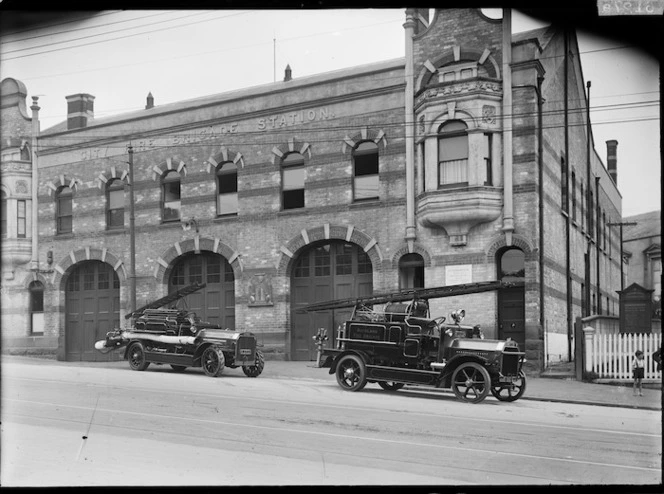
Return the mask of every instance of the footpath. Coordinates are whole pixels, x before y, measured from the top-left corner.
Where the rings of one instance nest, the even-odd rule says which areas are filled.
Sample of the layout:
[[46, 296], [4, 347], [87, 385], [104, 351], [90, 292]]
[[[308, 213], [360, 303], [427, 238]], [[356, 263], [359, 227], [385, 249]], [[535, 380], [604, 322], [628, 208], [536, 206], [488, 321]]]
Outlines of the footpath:
[[[521, 400], [531, 400], [607, 406], [662, 411], [662, 391], [661, 382], [644, 384], [643, 396], [634, 396], [631, 382], [623, 384], [604, 384], [581, 382], [567, 375], [555, 375], [551, 377], [527, 377], [526, 390]], [[334, 382], [335, 377], [329, 374], [329, 369], [316, 367], [316, 362], [286, 361], [267, 360], [262, 378], [321, 380]], [[1, 364], [12, 362], [37, 365], [61, 365], [65, 366], [127, 368], [127, 361], [103, 362], [62, 362], [49, 357], [2, 355]], [[417, 389], [435, 392], [451, 393], [451, 390], [425, 387], [417, 387]]]

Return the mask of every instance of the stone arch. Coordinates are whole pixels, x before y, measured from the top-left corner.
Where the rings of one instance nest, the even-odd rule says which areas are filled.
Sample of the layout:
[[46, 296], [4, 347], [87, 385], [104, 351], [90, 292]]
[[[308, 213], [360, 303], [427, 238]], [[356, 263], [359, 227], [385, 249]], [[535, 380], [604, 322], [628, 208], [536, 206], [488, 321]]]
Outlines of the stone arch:
[[207, 166], [207, 173], [215, 173], [218, 165], [221, 163], [231, 161], [236, 165], [239, 163], [241, 168], [244, 168], [244, 160], [242, 154], [238, 152], [230, 151], [225, 147], [223, 145], [215, 154], [211, 156], [206, 160]]
[[432, 263], [431, 256], [427, 250], [416, 243], [411, 250], [407, 245], [405, 245], [395, 252], [391, 259], [392, 269], [398, 269], [400, 260], [404, 255], [414, 253], [419, 254], [423, 258], [425, 267], [430, 267]]
[[383, 256], [376, 239], [356, 228], [352, 225], [332, 225], [327, 223], [319, 226], [301, 230], [300, 234], [292, 238], [285, 244], [280, 247], [281, 254], [277, 263], [277, 276], [289, 277], [293, 265], [293, 261], [301, 250], [315, 242], [323, 240], [341, 240], [355, 244], [361, 247], [366, 252], [375, 268], [379, 268], [383, 260]]
[[203, 251], [208, 251], [213, 253], [222, 255], [226, 259], [233, 269], [235, 279], [239, 280], [243, 271], [240, 253], [235, 250], [223, 242], [218, 238], [201, 237], [197, 235], [193, 238], [177, 242], [163, 252], [161, 256], [156, 259], [154, 271], [153, 275], [158, 282], [164, 283], [169, 277], [173, 267], [173, 263], [176, 259], [184, 254], [192, 252], [197, 254]]
[[357, 133], [350, 137], [346, 135], [343, 141], [341, 150], [342, 154], [345, 154], [354, 148], [359, 142], [366, 141], [372, 141], [377, 145], [382, 141], [385, 150], [387, 147], [387, 141], [385, 133], [382, 129], [378, 130], [369, 129], [365, 126]]
[[418, 73], [415, 89], [416, 93], [424, 89], [425, 80], [429, 74], [435, 74], [440, 68], [453, 63], [465, 61], [477, 61], [479, 65], [483, 65], [491, 78], [500, 79], [501, 75], [499, 66], [488, 47], [483, 50], [472, 48], [465, 48], [458, 45], [445, 49], [440, 56], [432, 61], [427, 59]]
[[42, 273], [32, 272], [25, 275], [21, 283], [21, 284], [26, 291], [29, 290], [29, 285], [34, 281], [38, 281], [42, 283], [45, 288], [51, 285], [50, 280], [48, 280]]
[[103, 190], [106, 185], [113, 179], [120, 179], [129, 185], [129, 178], [127, 170], [117, 170], [115, 166], [111, 166], [110, 170], [105, 170], [99, 173], [97, 180], [99, 189]]
[[306, 142], [301, 142], [291, 137], [288, 142], [274, 147], [272, 150], [271, 162], [273, 165], [276, 163], [289, 153], [294, 152], [300, 153], [304, 157], [306, 154], [310, 160], [312, 155], [311, 150], [311, 145]]
[[61, 187], [66, 186], [73, 190], [72, 192], [77, 190], [78, 186], [83, 183], [79, 178], [66, 176], [68, 175], [61, 174], [61, 175], [54, 179], [46, 183], [46, 188], [47, 186], [49, 196], [53, 197], [56, 191]]
[[174, 157], [169, 157], [163, 162], [158, 165], [156, 165], [152, 168], [153, 172], [152, 178], [154, 182], [160, 178], [169, 171], [174, 170], [181, 174], [185, 176], [187, 175], [187, 168], [185, 162]]
[[[489, 243], [485, 251], [485, 262], [495, 262], [495, 257], [497, 252], [504, 247], [508, 247], [505, 235], [496, 235]], [[516, 234], [512, 234], [512, 242], [511, 246], [520, 248], [528, 258], [535, 253], [535, 248], [528, 238], [522, 235]]]
[[440, 126], [452, 120], [459, 120], [465, 123], [468, 127], [468, 131], [474, 130], [479, 128], [479, 119], [469, 112], [464, 110], [458, 110], [448, 107], [447, 111], [441, 113], [432, 119], [427, 133], [433, 134], [437, 134]]
[[128, 275], [123, 261], [105, 248], [100, 248], [88, 246], [83, 248], [71, 251], [58, 262], [54, 266], [54, 271], [52, 280], [52, 284], [60, 290], [64, 290], [64, 283], [66, 280], [66, 274], [70, 271], [80, 262], [88, 260], [98, 260], [112, 266], [120, 279], [121, 283], [127, 281]]

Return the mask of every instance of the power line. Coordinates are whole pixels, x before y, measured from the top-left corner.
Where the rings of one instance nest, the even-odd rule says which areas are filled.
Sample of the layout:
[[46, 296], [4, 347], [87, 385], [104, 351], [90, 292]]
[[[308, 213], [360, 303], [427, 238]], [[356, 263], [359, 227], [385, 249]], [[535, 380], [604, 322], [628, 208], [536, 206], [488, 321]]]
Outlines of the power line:
[[[158, 29], [131, 34], [119, 37], [85, 43], [70, 47], [55, 48], [51, 50], [46, 50], [36, 53], [22, 55], [18, 55], [13, 57], [3, 57], [5, 61], [14, 60], [20, 58], [25, 58], [68, 49], [79, 48], [101, 43], [119, 40], [166, 30], [175, 29], [195, 24], [199, 24], [216, 20], [247, 14], [250, 12], [241, 12], [239, 13], [223, 16], [215, 17], [195, 22], [174, 26], [170, 26]], [[182, 19], [207, 14], [205, 13], [201, 13], [180, 17]], [[26, 48], [9, 51], [5, 53], [13, 53], [19, 51], [27, 50], [36, 48]], [[103, 32], [102, 34], [92, 35], [80, 38], [81, 39], [108, 34]], [[169, 20], [155, 22], [151, 24], [158, 24], [171, 21]], [[136, 27], [122, 29], [117, 32], [132, 29], [136, 29]], [[64, 43], [70, 41], [63, 41], [57, 43]]]
[[[0, 41], [0, 45], [12, 43], [22, 43], [29, 40], [53, 36], [58, 36], [65, 34], [92, 29], [98, 29], [109, 26], [149, 18], [174, 13], [170, 11], [155, 14], [151, 14], [147, 16], [139, 17], [90, 26], [43, 34], [36, 35], [14, 40]], [[91, 17], [87, 17], [79, 20], [95, 20], [104, 15], [116, 14], [123, 11], [117, 11], [104, 14], [104, 12]], [[76, 21], [69, 21], [61, 24], [72, 22], [79, 22], [78, 18]], [[102, 34], [110, 34], [115, 31], [110, 31]], [[38, 29], [42, 29], [49, 26], [43, 26]], [[35, 30], [33, 29], [23, 31], [23, 32]], [[9, 33], [8, 36], [15, 34], [16, 33]], [[139, 28], [144, 26], [135, 26]], [[75, 40], [67, 40], [71, 42]], [[31, 49], [36, 47], [34, 47], [25, 49]]]

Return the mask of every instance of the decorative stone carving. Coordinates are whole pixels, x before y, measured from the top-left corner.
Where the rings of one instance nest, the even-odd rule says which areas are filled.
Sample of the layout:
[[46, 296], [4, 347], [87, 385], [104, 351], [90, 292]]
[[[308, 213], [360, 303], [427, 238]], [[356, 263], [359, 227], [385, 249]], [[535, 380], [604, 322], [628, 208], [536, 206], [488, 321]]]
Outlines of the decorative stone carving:
[[28, 193], [28, 186], [27, 181], [23, 180], [18, 180], [15, 186], [15, 190], [16, 194], [23, 195], [27, 195]]
[[273, 305], [272, 292], [271, 277], [263, 272], [252, 276], [250, 281], [249, 300], [249, 306], [269, 306]]
[[494, 124], [496, 117], [496, 107], [489, 105], [484, 105], [482, 108], [482, 121], [487, 124]]

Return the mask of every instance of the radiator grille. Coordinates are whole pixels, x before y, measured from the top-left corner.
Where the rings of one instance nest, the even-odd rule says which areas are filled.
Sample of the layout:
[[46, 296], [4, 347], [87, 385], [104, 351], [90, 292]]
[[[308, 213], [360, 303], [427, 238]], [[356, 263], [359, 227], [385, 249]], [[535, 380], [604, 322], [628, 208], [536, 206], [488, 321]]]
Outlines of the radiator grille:
[[237, 357], [241, 359], [252, 360], [255, 358], [255, 338], [248, 336], [239, 336], [237, 343]]
[[502, 360], [502, 367], [501, 372], [504, 376], [517, 375], [519, 368], [520, 355], [515, 355], [508, 352], [503, 353]]

